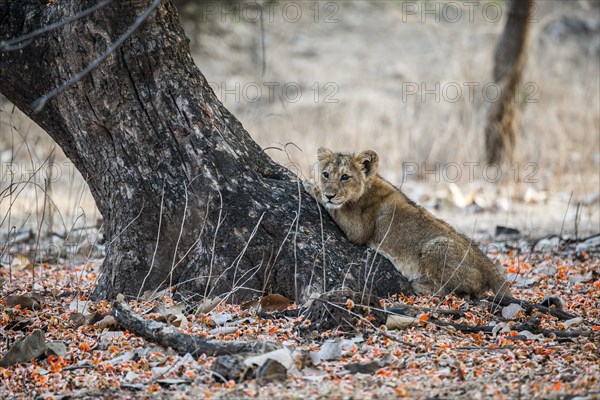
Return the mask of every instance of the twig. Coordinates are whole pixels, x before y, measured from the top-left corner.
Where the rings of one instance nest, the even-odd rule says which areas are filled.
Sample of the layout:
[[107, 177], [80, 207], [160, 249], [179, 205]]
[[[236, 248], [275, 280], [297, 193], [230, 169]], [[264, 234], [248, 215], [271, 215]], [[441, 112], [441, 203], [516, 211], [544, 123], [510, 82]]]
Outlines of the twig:
[[91, 369], [95, 368], [95, 365], [89, 364], [85, 364], [81, 365], [69, 366], [62, 368], [63, 371], [69, 371], [83, 369]]
[[563, 238], [563, 234], [564, 226], [566, 219], [568, 211], [573, 194], [573, 191], [571, 191], [567, 206], [565, 213], [563, 217], [563, 221], [562, 221], [560, 233], [559, 238], [561, 241]]
[[137, 295], [137, 301], [140, 298], [142, 291], [147, 279], [150, 275], [153, 268], [158, 248], [161, 231], [162, 224], [164, 203], [165, 185], [165, 179], [163, 179], [163, 183], [161, 192], [161, 200], [159, 218], [158, 226], [157, 231], [157, 237], [154, 250], [149, 269], [143, 280]]

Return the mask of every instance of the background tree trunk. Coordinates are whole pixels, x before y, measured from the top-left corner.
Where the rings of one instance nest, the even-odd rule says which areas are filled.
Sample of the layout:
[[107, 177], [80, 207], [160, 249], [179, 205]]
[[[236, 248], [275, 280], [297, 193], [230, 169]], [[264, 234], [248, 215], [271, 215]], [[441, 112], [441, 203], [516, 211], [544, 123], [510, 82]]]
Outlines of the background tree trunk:
[[[118, 293], [135, 296], [143, 291], [173, 284], [180, 293], [216, 295], [235, 290], [236, 301], [268, 293], [279, 293], [294, 300], [304, 300], [314, 292], [323, 292], [341, 284], [379, 296], [410, 290], [407, 283], [386, 259], [367, 260], [373, 253], [349, 244], [325, 212], [322, 216], [313, 200], [303, 192], [295, 176], [274, 162], [254, 143], [237, 119], [222, 106], [193, 62], [172, 1], [166, 0], [115, 52], [87, 76], [49, 102], [38, 114], [33, 112], [32, 103], [85, 68], [122, 35], [148, 6], [150, 1], [114, 1], [93, 14], [42, 35], [17, 51], [0, 50], [0, 92], [48, 132], [80, 171], [88, 183], [104, 221], [107, 254], [95, 295], [100, 298], [114, 297]], [[0, 39], [5, 41], [76, 14], [98, 2], [58, 0], [48, 7], [46, 0], [0, 1]]]
[[531, 18], [535, 5], [535, 0], [510, 0], [507, 21], [502, 35], [495, 49], [493, 78], [503, 92], [497, 101], [493, 102], [487, 115], [487, 121], [485, 131], [485, 138], [487, 159], [488, 163], [498, 163], [512, 159], [514, 150], [519, 121], [517, 96], [520, 88], [524, 68], [526, 64]]

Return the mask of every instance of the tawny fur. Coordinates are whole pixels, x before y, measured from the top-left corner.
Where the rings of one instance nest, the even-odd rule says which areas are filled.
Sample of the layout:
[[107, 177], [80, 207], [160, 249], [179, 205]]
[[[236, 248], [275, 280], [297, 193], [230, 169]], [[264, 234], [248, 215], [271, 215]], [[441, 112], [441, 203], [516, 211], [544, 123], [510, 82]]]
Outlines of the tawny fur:
[[321, 176], [319, 185], [305, 180], [304, 187], [320, 204], [324, 206], [351, 242], [373, 248], [389, 259], [400, 272], [410, 281], [415, 292], [433, 294], [443, 296], [453, 292], [461, 296], [475, 299], [480, 297], [490, 289], [500, 296], [510, 295], [504, 275], [479, 249], [477, 244], [455, 230], [450, 226], [410, 200], [398, 189], [377, 175], [378, 155], [373, 151], [365, 151], [357, 155], [336, 153], [324, 148], [319, 148], [318, 155]]

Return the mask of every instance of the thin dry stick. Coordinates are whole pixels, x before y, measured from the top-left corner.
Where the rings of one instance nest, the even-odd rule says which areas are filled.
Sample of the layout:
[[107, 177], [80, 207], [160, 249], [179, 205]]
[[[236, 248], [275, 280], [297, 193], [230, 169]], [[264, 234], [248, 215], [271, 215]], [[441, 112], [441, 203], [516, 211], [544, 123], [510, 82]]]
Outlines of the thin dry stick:
[[[202, 239], [202, 235], [204, 231], [209, 211], [210, 195], [207, 202], [207, 207], [205, 216], [203, 224], [196, 240], [192, 243], [188, 249], [175, 265], [173, 266], [172, 270], [178, 267], [185, 259], [189, 254], [197, 245]], [[153, 291], [151, 297], [155, 294], [162, 285], [166, 282], [166, 277]], [[196, 279], [191, 279], [179, 283], [172, 286], [175, 288], [185, 283], [195, 280]]]
[[275, 267], [278, 257], [282, 251], [283, 247], [291, 233], [293, 228], [296, 221], [299, 217], [299, 216], [300, 215], [295, 213], [295, 216], [291, 223], [287, 233], [279, 247], [279, 248], [273, 260], [272, 264], [271, 264], [267, 268], [268, 273], [266, 274], [265, 279], [263, 286], [263, 291], [268, 283], [272, 269]]
[[[296, 225], [294, 235], [293, 245], [294, 261], [294, 294], [295, 298], [294, 301], [298, 302], [298, 290], [297, 271], [298, 267], [297, 250], [297, 239], [299, 227], [299, 217], [296, 220]], [[301, 187], [300, 180], [297, 181], [298, 195], [298, 206], [297, 213], [300, 217], [301, 209], [301, 203], [302, 191]]]
[[106, 247], [108, 247], [114, 243], [134, 222], [140, 217], [145, 207], [145, 203], [143, 202], [142, 206], [140, 209], [139, 213], [114, 237], [111, 241], [107, 243]]
[[216, 241], [218, 234], [219, 229], [223, 221], [222, 218], [223, 205], [223, 201], [222, 194], [217, 186], [217, 191], [219, 195], [220, 204], [218, 218], [217, 223], [213, 237], [212, 250], [209, 271], [208, 279], [207, 280], [204, 294], [204, 298], [207, 298], [208, 290], [212, 276], [212, 272], [214, 264], [215, 253], [216, 247]]
[[[78, 298], [82, 291], [81, 288], [82, 283], [82, 279], [85, 268], [81, 268], [81, 272], [77, 278], [77, 292], [75, 297]], [[91, 244], [90, 248], [86, 257], [86, 264], [91, 259], [91, 255], [93, 250], [96, 246], [98, 242], [99, 238], [99, 235], [96, 235], [93, 242]], [[96, 285], [99, 278], [99, 276], [97, 276], [94, 281], [93, 283], [94, 287]], [[99, 233], [103, 229], [103, 225], [101, 225], [98, 229]], [[75, 224], [77, 220], [73, 223]]]
[[[46, 189], [46, 195], [48, 198], [52, 198], [52, 192], [53, 168], [50, 168], [47, 170], [45, 183]], [[53, 232], [54, 218], [54, 209], [50, 207], [48, 210], [48, 214], [46, 218], [47, 224], [46, 237], [50, 237]], [[52, 151], [48, 157], [48, 165], [51, 166], [54, 164], [54, 152]]]
[[[396, 210], [395, 206], [393, 212], [393, 213], [385, 233], [384, 236], [381, 241], [378, 245], [376, 249], [376, 253], [379, 253], [380, 248], [383, 243], [387, 237], [394, 221], [395, 214]], [[367, 272], [367, 274], [364, 287], [363, 286], [363, 291], [361, 295], [361, 299], [364, 299], [365, 294], [367, 287], [369, 278], [371, 275], [376, 258], [376, 254], [375, 254]], [[393, 260], [388, 260], [391, 261], [393, 264]]]
[[262, 6], [258, 6], [260, 13], [260, 22], [261, 40], [262, 60], [261, 78], [265, 76], [267, 66], [266, 59], [266, 54], [265, 33], [264, 18], [263, 13]]
[[260, 217], [244, 246], [244, 247], [240, 253], [236, 258], [230, 267], [223, 271], [222, 276], [230, 268], [235, 264], [233, 280], [233, 284], [235, 287], [236, 278], [240, 263], [248, 248], [251, 241], [256, 234], [266, 212], [263, 212]]
[[[232, 262], [231, 265], [224, 269], [218, 277], [215, 280], [213, 287], [207, 294], [205, 292], [204, 298], [210, 297], [214, 288], [216, 283], [231, 269], [234, 268], [234, 275], [232, 285], [232, 292], [236, 286], [235, 279], [236, 281], [237, 272], [240, 263], [244, 255], [248, 248], [251, 241], [256, 234], [264, 216], [265, 212], [262, 213], [260, 217], [244, 246], [242, 250], [235, 258]], [[244, 273], [239, 279], [241, 280], [245, 275]], [[194, 279], [186, 281], [187, 282], [191, 281]]]
[[161, 231], [162, 222], [164, 205], [165, 183], [165, 179], [163, 179], [163, 183], [161, 193], [161, 202], [160, 206], [159, 219], [157, 231], [157, 236], [155, 244], [155, 247], [151, 261], [151, 264], [148, 271], [143, 280], [138, 293], [136, 300], [139, 300], [146, 281], [150, 274], [153, 268], [158, 248]]
[[578, 241], [579, 239], [578, 233], [579, 229], [579, 225], [581, 217], [582, 209], [582, 203], [578, 202], [576, 207], [576, 211], [574, 221], [574, 225], [575, 241]]
[[[17, 191], [12, 189], [12, 185], [16, 185], [16, 187], [20, 187], [17, 185], [23, 185], [20, 189], [16, 195], [14, 199], [9, 202], [9, 210], [13, 205], [16, 200], [21, 193], [29, 183], [39, 186], [36, 182], [30, 182], [37, 177], [40, 170], [45, 167], [49, 157], [47, 157], [41, 165], [37, 169], [33, 169], [35, 166], [33, 155], [26, 140], [23, 136], [19, 134], [23, 139], [25, 143], [28, 153], [32, 167], [33, 171], [29, 177], [26, 181], [12, 182], [11, 180], [11, 186], [7, 187], [1, 194], [8, 191], [9, 195]], [[0, 222], [0, 225], [2, 225], [6, 219], [6, 215]], [[53, 148], [50, 154], [55, 150]], [[36, 198], [36, 205], [37, 203], [37, 196]]]
[[[44, 217], [46, 212], [47, 196], [47, 192], [44, 188], [44, 198], [42, 211], [41, 220], [39, 221], [38, 230], [35, 247], [34, 254], [32, 262], [35, 263], [38, 253], [42, 226], [44, 221]], [[40, 263], [40, 276], [42, 285], [44, 285], [43, 268], [43, 263]], [[35, 264], [32, 270], [32, 279], [35, 284]], [[46, 178], [45, 183], [47, 188], [48, 181]]]
[[[45, 215], [46, 206], [47, 202], [47, 195], [46, 186], [42, 190], [44, 196], [43, 207], [42, 211], [41, 218], [38, 218], [38, 230], [32, 263], [35, 264], [37, 256], [39, 248], [41, 231]], [[39, 185], [34, 185], [34, 190], [36, 201], [36, 215], [39, 215], [38, 200], [38, 193], [37, 189]], [[54, 147], [44, 161], [44, 165], [48, 162], [53, 153], [55, 149]], [[35, 282], [35, 265], [32, 269], [32, 282], [36, 283]], [[33, 155], [29, 153], [32, 165], [32, 167], [34, 166]], [[40, 270], [43, 275], [43, 265]], [[45, 181], [45, 185], [47, 186], [47, 181]]]
[[563, 217], [560, 233], [559, 238], [561, 241], [563, 238], [563, 232], [568, 210], [569, 209], [573, 194], [573, 191], [571, 191], [566, 210], [565, 209], [565, 213]]
[[[81, 217], [84, 220], [83, 225], [86, 225], [87, 218], [84, 210], [82, 208], [82, 213], [76, 217], [72, 224], [70, 229], [67, 233], [65, 237], [65, 242], [69, 239], [70, 235], [75, 231], [75, 226]], [[77, 291], [74, 298], [78, 299], [82, 291], [82, 287], [83, 275], [85, 271], [85, 266], [88, 263], [86, 262], [78, 275], [76, 275], [77, 279], [76, 284]], [[90, 259], [91, 252], [92, 252], [98, 240], [98, 236], [97, 234], [90, 248], [86, 257], [86, 261]], [[84, 307], [87, 307], [87, 304], [91, 301], [89, 299], [84, 303]], [[83, 236], [83, 230], [80, 234], [80, 238]], [[97, 281], [98, 277], [95, 278], [94, 285]], [[74, 262], [72, 262], [72, 266], [74, 266]]]
[[[20, 189], [13, 199], [13, 194], [18, 190], [9, 190], [10, 188], [5, 189], [0, 195], [4, 197], [9, 196], [11, 200], [9, 202], [9, 208], [3, 219], [0, 222], [0, 226], [3, 225], [7, 218], [10, 210], [20, 195], [23, 191], [28, 185], [32, 185], [41, 189], [45, 193], [43, 189], [40, 184], [31, 181], [38, 172], [34, 172], [32, 176], [26, 181], [22, 181], [11, 183], [15, 187], [20, 187]], [[46, 196], [49, 203], [53, 206], [55, 210], [59, 210], [57, 205], [52, 198]], [[59, 211], [59, 215], [61, 218], [61, 224], [66, 231], [66, 224], [63, 217]], [[7, 191], [9, 195], [4, 195]], [[30, 212], [28, 217], [31, 216]]]
[[321, 234], [322, 254], [323, 262], [322, 268], [323, 272], [323, 292], [327, 292], [327, 286], [326, 281], [327, 283], [326, 274], [326, 257], [325, 248], [324, 229], [321, 208], [316, 200], [315, 200], [317, 204], [317, 208], [319, 213], [320, 228]]
[[[171, 268], [173, 270], [182, 263], [189, 254], [197, 245], [202, 239], [202, 235], [207, 224], [208, 214], [209, 214], [211, 198], [210, 193], [207, 198], [206, 205], [206, 210], [201, 229], [196, 240], [192, 243], [188, 249], [175, 265]], [[160, 287], [166, 282], [166, 277], [151, 293], [150, 297], [153, 297], [157, 292]], [[196, 279], [191, 279], [175, 284], [173, 287], [175, 288], [183, 284], [191, 281]], [[196, 179], [199, 175], [192, 179], [192, 183]], [[162, 205], [161, 207], [161, 217], [162, 215]]]
[[261, 270], [264, 259], [256, 267], [245, 272], [238, 280], [238, 282], [242, 280], [246, 275], [251, 274], [243, 283], [239, 285], [235, 282], [231, 291], [226, 294], [223, 298], [223, 301], [225, 301], [236, 292], [241, 289], [243, 289], [256, 292], [262, 295], [264, 292], [264, 290], [259, 290], [254, 288], [246, 287], [245, 284], [251, 280]]
[[[242, 288], [250, 291], [254, 291], [258, 293], [262, 293], [262, 291], [254, 288], [246, 287], [242, 285], [235, 285], [230, 291], [223, 295], [223, 299], [219, 303], [219, 304], [223, 302], [236, 291]], [[250, 279], [252, 279], [261, 268], [264, 261], [264, 258], [256, 267], [245, 272], [238, 280], [239, 281], [243, 279], [246, 275], [252, 273], [252, 275], [243, 283], [245, 283]], [[178, 283], [174, 286], [177, 287], [190, 282], [200, 279], [204, 278], [206, 276], [198, 276]], [[208, 298], [210, 298], [212, 291], [208, 294]], [[221, 275], [216, 279], [219, 279], [223, 276]]]
[[[181, 239], [183, 235], [183, 230], [185, 223], [188, 206], [188, 201], [189, 197], [188, 193], [188, 189], [186, 186], [185, 195], [185, 200], [184, 209], [182, 215], [182, 219], [181, 223], [180, 230], [174, 251], [173, 256], [172, 265], [169, 274], [169, 288], [172, 288], [173, 271], [176, 264], [177, 252], [179, 245]], [[192, 180], [190, 184], [194, 181]]]

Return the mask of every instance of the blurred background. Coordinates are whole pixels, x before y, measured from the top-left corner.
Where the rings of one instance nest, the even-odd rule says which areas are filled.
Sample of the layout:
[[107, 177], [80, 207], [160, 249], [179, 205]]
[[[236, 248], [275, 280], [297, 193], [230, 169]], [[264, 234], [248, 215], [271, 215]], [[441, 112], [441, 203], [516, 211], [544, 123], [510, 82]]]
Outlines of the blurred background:
[[[494, 48], [506, 22], [506, 4], [502, 1], [289, 1], [265, 2], [176, 0], [176, 4], [196, 63], [219, 98], [273, 159], [295, 171], [302, 178], [311, 177], [318, 146], [351, 153], [371, 148], [380, 154], [380, 174], [415, 200], [469, 235], [482, 239], [492, 238], [498, 225], [514, 228], [531, 237], [559, 234], [581, 237], [600, 232], [600, 2], [595, 0], [563, 1], [538, 1], [532, 20], [532, 34], [522, 87], [519, 92], [520, 130], [513, 162], [501, 167], [485, 164], [484, 138], [485, 114], [498, 95], [492, 77]], [[5, 100], [0, 113], [0, 160], [1, 164], [0, 235], [4, 238], [10, 232], [60, 234], [102, 223], [84, 181], [63, 153], [44, 132]]]

